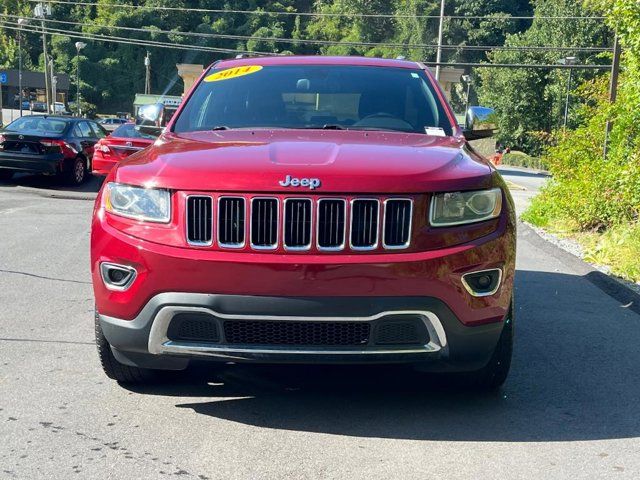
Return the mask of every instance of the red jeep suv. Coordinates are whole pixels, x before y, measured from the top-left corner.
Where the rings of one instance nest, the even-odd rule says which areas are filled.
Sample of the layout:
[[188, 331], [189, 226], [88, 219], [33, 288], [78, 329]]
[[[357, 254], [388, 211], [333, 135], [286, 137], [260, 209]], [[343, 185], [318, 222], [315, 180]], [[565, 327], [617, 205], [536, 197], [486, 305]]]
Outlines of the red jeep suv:
[[[513, 337], [513, 289], [515, 250], [515, 220], [512, 200], [499, 173], [468, 144], [468, 140], [492, 134], [489, 110], [476, 107], [469, 110], [464, 130], [459, 126], [440, 88], [424, 64], [409, 61], [346, 57], [280, 57], [221, 60], [206, 70], [154, 144], [122, 161], [109, 174], [96, 201], [91, 238], [91, 265], [96, 304], [96, 339], [104, 373], [119, 382], [141, 382], [157, 377], [158, 370], [182, 370], [195, 358], [226, 362], [371, 364], [404, 363], [439, 372], [465, 372], [475, 387], [490, 388], [503, 384], [510, 366]], [[143, 131], [163, 116], [161, 104], [142, 109]]]

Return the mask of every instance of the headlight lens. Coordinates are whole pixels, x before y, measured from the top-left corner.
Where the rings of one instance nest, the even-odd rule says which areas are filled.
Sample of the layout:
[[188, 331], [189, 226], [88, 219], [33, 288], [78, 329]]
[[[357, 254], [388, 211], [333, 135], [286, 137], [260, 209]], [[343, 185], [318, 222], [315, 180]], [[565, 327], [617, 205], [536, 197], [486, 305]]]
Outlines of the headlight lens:
[[106, 187], [104, 201], [105, 209], [114, 214], [145, 221], [164, 223], [170, 222], [170, 194], [168, 190], [137, 187], [115, 183], [108, 183]]
[[476, 191], [443, 193], [435, 194], [431, 201], [430, 216], [430, 224], [434, 227], [459, 225], [478, 222], [498, 217], [500, 215], [502, 203], [502, 193], [500, 188], [496, 188], [489, 190], [484, 190]]

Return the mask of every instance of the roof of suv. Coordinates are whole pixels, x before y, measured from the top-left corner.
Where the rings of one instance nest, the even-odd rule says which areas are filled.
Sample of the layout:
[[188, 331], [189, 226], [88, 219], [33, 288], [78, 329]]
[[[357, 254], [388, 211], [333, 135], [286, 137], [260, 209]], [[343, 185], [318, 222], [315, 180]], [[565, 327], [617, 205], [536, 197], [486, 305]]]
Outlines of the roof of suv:
[[237, 59], [222, 60], [213, 64], [218, 68], [229, 68], [252, 65], [266, 66], [273, 65], [342, 65], [365, 66], [392, 67], [398, 68], [415, 69], [421, 68], [417, 62], [405, 60], [350, 56], [295, 56], [283, 55], [281, 56], [255, 57], [249, 57]]

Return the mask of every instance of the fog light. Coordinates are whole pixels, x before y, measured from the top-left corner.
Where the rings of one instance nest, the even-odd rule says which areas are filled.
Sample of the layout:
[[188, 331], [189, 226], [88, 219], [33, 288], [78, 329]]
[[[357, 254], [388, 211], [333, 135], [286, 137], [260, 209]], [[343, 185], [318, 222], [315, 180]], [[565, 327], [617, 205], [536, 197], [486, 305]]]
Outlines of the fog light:
[[496, 293], [500, 286], [502, 277], [502, 270], [497, 268], [493, 269], [467, 273], [462, 276], [462, 281], [463, 285], [470, 295], [477, 297], [480, 297], [492, 295]]
[[124, 291], [128, 289], [136, 278], [136, 271], [133, 267], [109, 263], [104, 262], [100, 266], [100, 270], [103, 281], [106, 287], [111, 290], [120, 291]]

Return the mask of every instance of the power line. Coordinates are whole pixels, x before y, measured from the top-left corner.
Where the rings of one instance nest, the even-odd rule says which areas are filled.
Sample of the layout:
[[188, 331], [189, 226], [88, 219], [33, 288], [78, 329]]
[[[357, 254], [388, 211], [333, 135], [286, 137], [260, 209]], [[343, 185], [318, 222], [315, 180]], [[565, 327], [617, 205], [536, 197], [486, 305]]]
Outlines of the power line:
[[[68, 30], [45, 27], [44, 32], [54, 35], [65, 36], [72, 38], [101, 41], [152, 47], [181, 49], [184, 50], [197, 50], [209, 52], [221, 53], [263, 55], [279, 55], [278, 53], [214, 47], [195, 45], [178, 44], [169, 42], [162, 42], [151, 40], [144, 40], [90, 33], [70, 31]], [[5, 20], [0, 20], [0, 27], [12, 30], [20, 30], [31, 33], [42, 33], [43, 29], [35, 29], [28, 26], [18, 27], [18, 23], [9, 23]]]
[[[222, 49], [214, 47], [206, 47], [192, 46], [180, 44], [157, 42], [149, 40], [136, 40], [104, 35], [96, 36], [90, 36], [64, 30], [57, 29], [53, 29], [47, 27], [44, 32], [54, 35], [67, 36], [73, 38], [79, 38], [87, 40], [94, 40], [106, 42], [120, 43], [145, 47], [170, 48], [186, 50], [201, 49], [204, 51], [214, 51], [218, 52], [222, 50], [227, 53], [240, 53], [240, 50]], [[611, 65], [578, 65], [544, 64], [500, 63], [482, 63], [442, 62], [438, 64], [437, 62], [422, 62], [426, 65], [432, 66], [455, 67], [494, 68], [557, 68], [594, 69], [602, 70], [611, 68]], [[7, 24], [6, 21], [0, 20], [0, 28], [5, 28], [11, 30], [21, 30], [25, 32], [38, 34], [42, 33], [42, 29], [29, 28], [29, 26], [18, 27], [17, 24]], [[244, 53], [268, 55], [278, 55], [273, 53], [261, 52], [242, 52]]]
[[[85, 27], [106, 28], [150, 34], [156, 34], [177, 35], [200, 38], [208, 38], [240, 40], [246, 40], [269, 41], [278, 43], [299, 44], [355, 46], [364, 46], [390, 48], [408, 48], [412, 49], [437, 48], [438, 46], [434, 44], [377, 43], [371, 42], [336, 41], [309, 39], [294, 39], [279, 37], [261, 37], [241, 35], [195, 32], [188, 32], [130, 27], [111, 25], [98, 25], [100, 24], [50, 19], [44, 19], [49, 22]], [[578, 47], [556, 46], [517, 46], [483, 45], [443, 45], [441, 49], [452, 50], [460, 50], [481, 51], [490, 50], [513, 51], [549, 51], [602, 52], [613, 51], [607, 47]], [[16, 15], [0, 14], [0, 17], [20, 18]]]
[[[408, 18], [431, 19], [440, 19], [439, 15], [390, 14], [372, 14], [343, 12], [339, 13], [325, 12], [304, 12], [282, 11], [226, 9], [215, 9], [157, 6], [145, 6], [121, 4], [63, 0], [47, 0], [47, 3], [80, 6], [90, 6], [112, 8], [137, 9], [155, 10], [202, 13], [266, 15], [320, 17], [378, 18]], [[490, 15], [478, 16], [456, 15], [445, 15], [445, 19], [492, 20], [531, 20], [535, 19], [542, 20], [604, 20], [605, 16], [515, 16], [495, 17]], [[28, 0], [33, 3], [43, 0]]]

